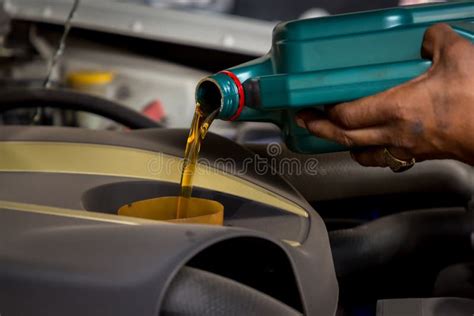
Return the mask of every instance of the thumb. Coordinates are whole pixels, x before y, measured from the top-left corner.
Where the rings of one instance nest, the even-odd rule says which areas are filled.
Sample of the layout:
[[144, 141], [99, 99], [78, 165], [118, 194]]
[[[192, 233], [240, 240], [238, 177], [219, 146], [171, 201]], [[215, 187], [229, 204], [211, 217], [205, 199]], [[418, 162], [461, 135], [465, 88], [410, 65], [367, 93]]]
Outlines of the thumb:
[[445, 51], [449, 47], [456, 41], [462, 38], [447, 24], [435, 24], [427, 29], [424, 35], [422, 48], [421, 53], [422, 57], [433, 61], [433, 64], [437, 64]]

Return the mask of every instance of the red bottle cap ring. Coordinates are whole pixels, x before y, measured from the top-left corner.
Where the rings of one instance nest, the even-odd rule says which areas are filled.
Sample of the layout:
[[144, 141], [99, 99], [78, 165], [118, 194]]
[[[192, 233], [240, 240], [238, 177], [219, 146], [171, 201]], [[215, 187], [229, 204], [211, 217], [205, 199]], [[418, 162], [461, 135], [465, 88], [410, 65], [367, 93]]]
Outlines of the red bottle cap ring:
[[228, 120], [232, 121], [238, 119], [244, 107], [245, 101], [245, 96], [244, 89], [241, 82], [235, 74], [229, 71], [221, 71], [220, 73], [224, 74], [228, 76], [233, 80], [237, 87], [239, 96], [239, 103], [238, 108], [234, 115]]

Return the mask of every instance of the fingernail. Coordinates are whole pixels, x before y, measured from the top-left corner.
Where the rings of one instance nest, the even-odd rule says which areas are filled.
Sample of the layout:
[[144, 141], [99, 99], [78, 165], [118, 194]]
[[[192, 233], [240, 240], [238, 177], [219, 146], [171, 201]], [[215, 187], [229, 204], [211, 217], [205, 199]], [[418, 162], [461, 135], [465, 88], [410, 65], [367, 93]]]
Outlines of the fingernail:
[[304, 128], [306, 129], [306, 125], [303, 119], [302, 119], [298, 117], [297, 116], [295, 120], [296, 122], [296, 123], [299, 127]]

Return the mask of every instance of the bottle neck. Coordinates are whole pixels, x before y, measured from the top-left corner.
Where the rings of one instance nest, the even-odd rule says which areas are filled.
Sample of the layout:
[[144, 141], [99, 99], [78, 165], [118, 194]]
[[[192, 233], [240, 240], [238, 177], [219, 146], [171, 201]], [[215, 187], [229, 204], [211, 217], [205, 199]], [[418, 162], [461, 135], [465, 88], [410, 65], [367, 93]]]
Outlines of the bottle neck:
[[233, 120], [237, 119], [244, 105], [245, 97], [243, 88], [238, 78], [233, 73], [226, 71], [224, 71], [203, 79], [198, 84], [196, 90], [196, 102], [198, 102], [205, 113], [210, 113], [219, 108], [219, 113], [217, 117], [224, 120]]

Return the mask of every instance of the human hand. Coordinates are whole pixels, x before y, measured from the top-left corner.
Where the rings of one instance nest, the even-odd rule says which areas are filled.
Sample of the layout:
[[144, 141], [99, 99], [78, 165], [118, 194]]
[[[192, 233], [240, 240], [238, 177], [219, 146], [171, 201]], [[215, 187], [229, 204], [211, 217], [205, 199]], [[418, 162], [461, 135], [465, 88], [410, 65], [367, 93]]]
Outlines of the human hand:
[[422, 50], [423, 57], [433, 60], [432, 67], [424, 74], [404, 84], [376, 95], [351, 102], [340, 104], [327, 108], [324, 115], [314, 109], [303, 110], [297, 116], [296, 121], [299, 126], [306, 128], [316, 136], [335, 141], [353, 149], [352, 157], [363, 166], [387, 166], [384, 148], [387, 148], [397, 159], [408, 160], [414, 158], [418, 161], [430, 159], [456, 159], [474, 165], [474, 45], [460, 36], [446, 24], [438, 24], [429, 28], [425, 33]]

